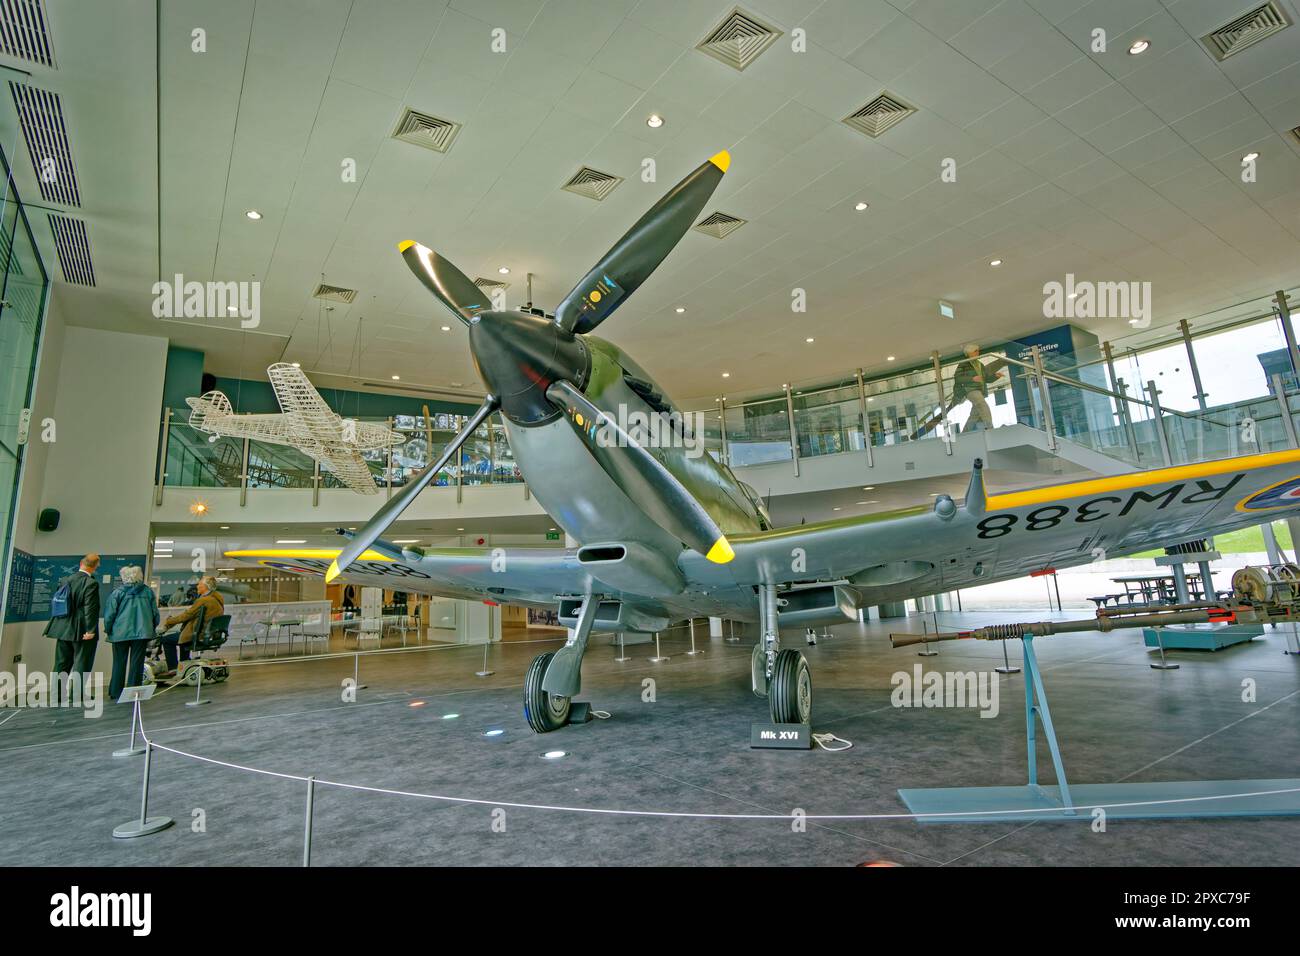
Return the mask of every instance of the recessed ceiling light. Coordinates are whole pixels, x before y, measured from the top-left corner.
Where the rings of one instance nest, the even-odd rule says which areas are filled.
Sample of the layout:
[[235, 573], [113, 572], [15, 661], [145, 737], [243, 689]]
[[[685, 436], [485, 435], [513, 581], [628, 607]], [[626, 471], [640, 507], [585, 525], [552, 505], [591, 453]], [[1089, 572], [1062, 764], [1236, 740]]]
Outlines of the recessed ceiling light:
[[279, 545], [292, 545], [305, 544], [307, 540], [303, 539], [279, 539], [275, 542]]
[[246, 217], [251, 220], [256, 221], [262, 219], [263, 217], [261, 213], [255, 209], [246, 210]]
[[499, 274], [506, 275], [510, 273], [510, 268], [503, 266], [498, 269]]
[[294, 362], [290, 364], [292, 365], [292, 367], [296, 368], [300, 368], [300, 363], [298, 362]]
[[730, 373], [728, 372], [723, 372], [722, 375], [723, 378], [728, 378], [730, 377]]
[[995, 259], [991, 260], [989, 264], [993, 267], [997, 267], [1003, 264], [1003, 260], [999, 258], [1000, 259]]
[[874, 486], [864, 486], [862, 490], [867, 491], [874, 490]]
[[229, 306], [227, 311], [231, 314], [234, 314], [238, 312], [238, 306]]
[[841, 507], [837, 506], [832, 508], [833, 511], [838, 511], [842, 510]]
[[459, 718], [459, 713], [453, 713], [443, 714], [441, 719], [450, 720]]
[[812, 344], [815, 341], [813, 337], [809, 337], [805, 339], [806, 343]]
[[562, 750], [552, 750], [544, 753], [540, 756], [544, 759], [552, 760], [562, 758], [568, 754]]
[[418, 543], [418, 539], [393, 539], [393, 543], [398, 544], [411, 544]]
[[868, 207], [868, 203], [859, 201], [855, 205], [855, 210], [860, 211], [865, 211]]
[[415, 708], [422, 707], [426, 705], [426, 701], [422, 700], [414, 700], [408, 703], [408, 707]]
[[548, 530], [552, 532], [558, 531], [557, 530], [557, 528], [553, 527]]
[[174, 543], [174, 539], [155, 539], [155, 545], [169, 545]]
[[225, 525], [221, 526], [220, 527], [221, 530], [229, 530], [230, 526], [223, 526]]
[[1133, 42], [1128, 49], [1129, 55], [1138, 55], [1148, 50], [1150, 46], [1150, 41], [1145, 39], [1140, 39]]
[[1067, 295], [1067, 298], [1072, 299], [1076, 298], [1079, 294], [1076, 292], [1072, 292]]
[[445, 326], [441, 326], [441, 331], [445, 332], [449, 332], [451, 330], [450, 326], [444, 325]]
[[651, 114], [646, 121], [647, 126], [651, 128], [658, 128], [664, 125], [664, 118], [658, 114]]
[[895, 356], [891, 355], [889, 355], [886, 360], [891, 362], [895, 360]]
[[1252, 151], [1246, 154], [1242, 158], [1242, 164], [1253, 162], [1259, 158], [1259, 152]]
[[400, 380], [400, 376], [398, 375], [392, 375], [391, 378], [392, 380], [396, 381]]
[[686, 311], [684, 307], [676, 307], [675, 312], [679, 314], [683, 313]]
[[462, 532], [465, 530], [462, 526], [462, 528], [458, 528], [456, 529], [458, 532]]

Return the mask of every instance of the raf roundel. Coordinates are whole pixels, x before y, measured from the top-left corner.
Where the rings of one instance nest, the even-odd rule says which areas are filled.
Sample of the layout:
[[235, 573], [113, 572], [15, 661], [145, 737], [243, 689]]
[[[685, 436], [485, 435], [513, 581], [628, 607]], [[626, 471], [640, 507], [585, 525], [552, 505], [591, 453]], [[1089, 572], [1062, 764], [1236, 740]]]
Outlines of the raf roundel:
[[1241, 501], [1236, 508], [1241, 511], [1261, 511], [1291, 506], [1300, 501], [1300, 475], [1258, 492]]

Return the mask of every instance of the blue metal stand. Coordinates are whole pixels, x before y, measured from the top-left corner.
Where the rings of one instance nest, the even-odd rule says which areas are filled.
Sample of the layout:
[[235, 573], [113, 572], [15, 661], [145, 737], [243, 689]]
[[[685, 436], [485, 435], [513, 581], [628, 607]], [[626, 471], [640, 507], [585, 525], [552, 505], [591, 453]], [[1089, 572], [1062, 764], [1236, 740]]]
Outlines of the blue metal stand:
[[[1024, 786], [958, 788], [899, 789], [900, 797], [920, 823], [1030, 822], [1037, 820], [1093, 820], [1100, 808], [1108, 819], [1237, 817], [1242, 816], [1300, 815], [1300, 778], [1099, 784], [1069, 785], [1030, 633], [1022, 636], [1025, 676], [1025, 707], [1028, 783]], [[1039, 784], [1037, 764], [1037, 723], [1041, 721], [1057, 780], [1056, 786]]]

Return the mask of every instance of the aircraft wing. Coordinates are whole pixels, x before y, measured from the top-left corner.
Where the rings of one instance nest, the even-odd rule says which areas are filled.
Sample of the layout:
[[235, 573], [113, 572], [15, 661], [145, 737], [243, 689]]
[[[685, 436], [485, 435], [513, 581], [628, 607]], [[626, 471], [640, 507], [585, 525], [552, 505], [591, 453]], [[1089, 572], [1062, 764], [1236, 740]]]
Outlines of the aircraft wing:
[[310, 453], [321, 461], [322, 467], [332, 472], [353, 490], [363, 494], [377, 494], [378, 490], [374, 476], [366, 462], [355, 448], [349, 446], [325, 443], [316, 443], [312, 445]]
[[[400, 560], [386, 549], [369, 549], [336, 580], [342, 583], [382, 587], [445, 597], [554, 606], [557, 596], [586, 594], [591, 586], [591, 577], [578, 561], [575, 552], [556, 548], [454, 548], [402, 550]], [[226, 551], [225, 557], [244, 563], [304, 574], [324, 574], [341, 549], [275, 548]]]
[[728, 565], [713, 565], [692, 552], [684, 552], [679, 563], [691, 585], [707, 589], [751, 586], [763, 583], [844, 582], [857, 590], [864, 604], [896, 600], [1077, 565], [1208, 537], [1300, 512], [1300, 450], [1291, 450], [1060, 484], [986, 497], [981, 470], [976, 466], [964, 504], [942, 498], [911, 509], [732, 537], [736, 558]]

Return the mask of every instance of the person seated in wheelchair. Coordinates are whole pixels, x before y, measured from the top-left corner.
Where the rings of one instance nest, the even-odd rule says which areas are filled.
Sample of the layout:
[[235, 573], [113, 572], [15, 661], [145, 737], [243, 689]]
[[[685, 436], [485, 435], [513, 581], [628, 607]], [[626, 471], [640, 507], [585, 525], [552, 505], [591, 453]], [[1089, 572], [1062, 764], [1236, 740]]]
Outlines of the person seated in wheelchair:
[[[215, 577], [205, 576], [198, 581], [198, 598], [186, 609], [168, 617], [160, 627], [160, 639], [166, 660], [166, 670], [157, 677], [162, 680], [174, 677], [180, 662], [189, 660], [196, 633], [202, 635], [205, 621], [209, 622], [224, 614], [224, 600], [217, 590]], [[179, 624], [180, 630], [172, 630]]]

